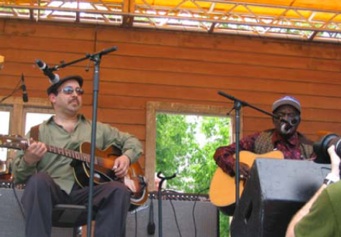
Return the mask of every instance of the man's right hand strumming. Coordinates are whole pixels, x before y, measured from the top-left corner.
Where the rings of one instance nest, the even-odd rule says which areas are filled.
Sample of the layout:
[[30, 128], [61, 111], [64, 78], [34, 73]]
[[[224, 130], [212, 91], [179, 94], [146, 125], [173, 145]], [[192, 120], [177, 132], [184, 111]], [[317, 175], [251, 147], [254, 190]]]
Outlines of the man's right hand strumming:
[[[246, 164], [242, 162], [239, 162], [239, 170], [240, 178], [243, 179], [248, 179], [250, 175], [250, 167]], [[236, 172], [235, 167], [234, 165], [234, 169], [233, 167], [235, 174]]]

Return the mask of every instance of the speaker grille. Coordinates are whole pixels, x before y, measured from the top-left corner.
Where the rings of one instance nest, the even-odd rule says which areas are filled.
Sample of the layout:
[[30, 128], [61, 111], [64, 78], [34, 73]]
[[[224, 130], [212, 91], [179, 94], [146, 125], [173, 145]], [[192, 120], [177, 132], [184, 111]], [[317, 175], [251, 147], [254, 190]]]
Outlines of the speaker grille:
[[162, 232], [162, 236], [166, 237], [183, 236], [189, 237], [193, 236], [202, 237], [211, 237], [218, 236], [218, 209], [210, 203], [207, 195], [201, 195], [184, 193], [168, 192], [163, 192], [160, 201], [156, 192], [150, 192], [150, 198], [145, 206], [140, 208], [135, 212], [128, 214], [127, 223], [127, 237], [142, 237], [149, 236], [147, 230], [151, 217], [155, 225], [155, 232], [154, 236], [159, 236], [159, 205], [161, 206], [162, 218], [161, 217]]

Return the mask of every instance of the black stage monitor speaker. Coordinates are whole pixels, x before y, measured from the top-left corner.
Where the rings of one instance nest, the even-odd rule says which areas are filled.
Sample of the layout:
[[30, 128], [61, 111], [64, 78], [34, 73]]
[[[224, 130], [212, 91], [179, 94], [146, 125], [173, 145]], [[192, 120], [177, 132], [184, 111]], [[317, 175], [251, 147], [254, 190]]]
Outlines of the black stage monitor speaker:
[[[161, 203], [162, 211], [162, 233], [164, 237], [173, 237], [177, 236], [192, 237], [213, 237], [218, 236], [218, 212], [217, 207], [213, 206], [206, 195], [201, 195], [178, 193], [173, 192], [162, 195]], [[0, 208], [1, 212], [0, 219], [0, 237], [25, 237], [25, 230], [24, 217], [19, 204], [23, 191], [10, 188], [0, 188]], [[159, 202], [154, 193], [150, 193], [150, 198], [146, 204], [140, 207], [136, 211], [128, 213], [126, 237], [161, 236], [158, 229], [159, 225], [159, 220], [158, 216], [159, 208]], [[73, 228], [52, 227], [52, 237], [69, 237], [73, 236]], [[155, 225], [154, 234], [149, 234], [148, 231], [151, 223]], [[151, 201], [153, 204], [153, 209], [150, 205]]]
[[[19, 189], [5, 188], [0, 188], [0, 208], [1, 212], [0, 217], [0, 237], [25, 237], [25, 228], [24, 217], [19, 203], [24, 190]], [[53, 227], [52, 232], [52, 237], [72, 237], [73, 233], [73, 228], [61, 228]]]
[[288, 225], [292, 217], [312, 196], [322, 184], [325, 176], [330, 172], [330, 165], [322, 164], [318, 164], [311, 161], [267, 159], [256, 159], [251, 169], [251, 175], [244, 188], [244, 190], [239, 200], [239, 204], [236, 209], [234, 215], [231, 225], [231, 237], [279, 237], [284, 236]]
[[[161, 206], [162, 217], [159, 219], [159, 200], [155, 195], [155, 193], [150, 193], [150, 198], [145, 206], [139, 207], [137, 211], [128, 214], [127, 223], [126, 237], [144, 237], [153, 236], [174, 237], [178, 236], [189, 237], [218, 237], [218, 209], [209, 201], [208, 197], [193, 194], [179, 193], [173, 193], [163, 194], [160, 202]], [[162, 232], [159, 232], [159, 220], [161, 221]], [[154, 231], [151, 231], [151, 227], [155, 227]]]

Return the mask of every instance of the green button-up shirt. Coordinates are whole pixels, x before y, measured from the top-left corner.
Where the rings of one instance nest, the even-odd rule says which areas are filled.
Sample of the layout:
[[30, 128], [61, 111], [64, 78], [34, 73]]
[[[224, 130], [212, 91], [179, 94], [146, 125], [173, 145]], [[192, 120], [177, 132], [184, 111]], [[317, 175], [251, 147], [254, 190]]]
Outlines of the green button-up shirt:
[[[29, 166], [23, 159], [23, 151], [19, 151], [12, 163], [12, 172], [15, 183], [25, 183], [31, 175], [37, 172], [44, 172], [50, 175], [54, 180], [66, 193], [70, 193], [75, 182], [75, 178], [73, 172], [73, 167], [69, 165], [73, 160], [73, 159], [57, 154], [47, 152], [42, 159], [37, 163]], [[61, 148], [73, 150], [79, 150], [80, 145], [84, 142], [91, 142], [92, 121], [86, 119], [83, 115], [78, 115], [78, 121], [73, 132], [69, 133], [65, 129], [54, 122], [53, 117], [39, 125], [39, 141], [43, 142], [48, 145]], [[130, 134], [122, 132], [115, 128], [103, 123], [97, 122], [96, 133], [96, 147], [101, 150], [108, 148], [111, 144], [121, 149], [122, 153], [130, 158], [131, 163], [136, 162], [143, 152], [141, 143], [136, 137]], [[30, 138], [30, 132], [25, 137]]]
[[296, 237], [337, 237], [341, 236], [341, 203], [340, 199], [341, 187], [341, 181], [330, 185], [323, 190], [319, 196], [315, 201], [311, 207], [308, 214], [301, 219], [296, 225], [294, 230]]

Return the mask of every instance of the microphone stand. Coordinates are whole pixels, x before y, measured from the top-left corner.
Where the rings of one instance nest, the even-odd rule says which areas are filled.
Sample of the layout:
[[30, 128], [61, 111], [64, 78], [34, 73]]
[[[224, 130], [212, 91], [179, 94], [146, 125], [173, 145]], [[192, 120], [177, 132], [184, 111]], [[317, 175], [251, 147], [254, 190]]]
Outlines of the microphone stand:
[[227, 98], [235, 102], [233, 108], [226, 114], [230, 114], [233, 109], [236, 111], [235, 114], [235, 136], [236, 140], [235, 165], [235, 180], [236, 200], [235, 204], [237, 208], [239, 201], [239, 184], [240, 180], [239, 169], [239, 160], [240, 146], [239, 142], [240, 138], [240, 111], [243, 106], [247, 106], [261, 112], [274, 118], [279, 118], [274, 115], [273, 114], [256, 107], [244, 101], [238, 99], [221, 91], [218, 91], [218, 94]]
[[158, 172], [157, 175], [158, 179], [159, 177], [161, 181], [159, 182], [158, 193], [158, 221], [159, 237], [162, 237], [162, 204], [161, 191], [163, 183], [165, 180], [169, 180], [175, 178], [176, 176], [175, 172], [172, 176], [170, 176], [166, 177], [161, 175], [161, 172]]
[[104, 55], [117, 50], [117, 47], [112, 47], [93, 54], [88, 54], [83, 58], [73, 61], [69, 63], [62, 63], [49, 69], [52, 71], [58, 70], [59, 68], [63, 68], [70, 65], [84, 60], [89, 59], [94, 62], [93, 88], [93, 98], [92, 121], [91, 142], [90, 167], [89, 190], [89, 194], [87, 216], [87, 237], [91, 237], [92, 230], [92, 224], [91, 226], [92, 218], [93, 191], [94, 170], [95, 155], [96, 143], [96, 133], [97, 125], [96, 127], [97, 119], [98, 98], [99, 84], [99, 77], [100, 65], [101, 57]]

